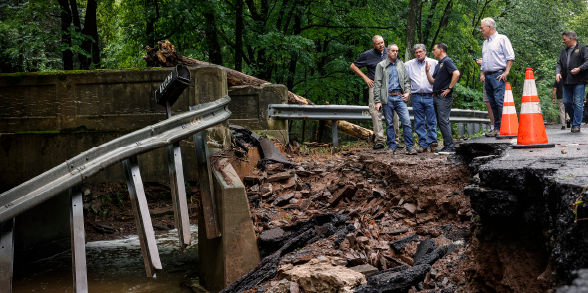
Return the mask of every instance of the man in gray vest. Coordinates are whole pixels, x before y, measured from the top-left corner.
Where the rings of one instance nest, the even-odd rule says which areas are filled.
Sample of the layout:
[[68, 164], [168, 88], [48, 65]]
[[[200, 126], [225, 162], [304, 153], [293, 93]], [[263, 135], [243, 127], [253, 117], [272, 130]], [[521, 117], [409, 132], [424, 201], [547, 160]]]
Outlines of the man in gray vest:
[[396, 112], [402, 125], [404, 140], [406, 147], [406, 154], [412, 155], [416, 155], [417, 151], [413, 147], [412, 130], [407, 103], [411, 91], [409, 78], [403, 63], [398, 56], [399, 47], [395, 44], [388, 46], [388, 58], [377, 64], [375, 72], [374, 87], [374, 94], [375, 108], [379, 111], [382, 107], [386, 123], [387, 144], [394, 154], [399, 147], [395, 140], [396, 134], [393, 127], [393, 113]]

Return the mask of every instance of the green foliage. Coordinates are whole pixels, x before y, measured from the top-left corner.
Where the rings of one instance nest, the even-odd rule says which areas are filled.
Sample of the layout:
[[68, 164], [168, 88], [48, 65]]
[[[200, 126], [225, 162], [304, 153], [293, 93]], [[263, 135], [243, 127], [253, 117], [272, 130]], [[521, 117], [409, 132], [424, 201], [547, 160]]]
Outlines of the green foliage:
[[[409, 8], [416, 7], [419, 15], [415, 29], [415, 42], [425, 44], [430, 51], [434, 43], [443, 42], [449, 46], [448, 53], [462, 74], [454, 93], [454, 107], [484, 110], [479, 68], [473, 60], [480, 57], [483, 40], [478, 30], [480, 19], [490, 16], [497, 20], [498, 32], [508, 36], [514, 47], [516, 59], [508, 79], [512, 85], [515, 102], [519, 108], [525, 69], [533, 67], [545, 120], [557, 120], [557, 107], [551, 103], [551, 86], [553, 81], [555, 63], [561, 46], [561, 33], [567, 29], [577, 30], [581, 42], [588, 42], [588, 27], [584, 24], [588, 14], [587, 3], [583, 0], [546, 1], [538, 0], [428, 0], [356, 1], [302, 0], [298, 1], [282, 0], [104, 0], [98, 1], [97, 22], [102, 68], [137, 68], [146, 67], [142, 57], [145, 53], [145, 46], [155, 46], [158, 41], [169, 40], [182, 55], [209, 62], [212, 50], [211, 43], [218, 43], [223, 65], [234, 69], [238, 61], [242, 61], [241, 71], [272, 82], [285, 84], [293, 91], [318, 104], [367, 104], [366, 85], [348, 67], [364, 51], [372, 47], [371, 37], [376, 34], [382, 35], [387, 44], [396, 43], [403, 53], [406, 48]], [[65, 49], [88, 56], [79, 46], [86, 37], [75, 30], [71, 31], [73, 46], [61, 44], [60, 8], [57, 1], [24, 0], [8, 0], [0, 4], [0, 68], [1, 72], [22, 71], [48, 71], [62, 68], [61, 52]], [[242, 8], [242, 45], [238, 48], [238, 9], [240, 3]], [[77, 0], [82, 23], [87, 0]], [[241, 60], [235, 60], [237, 53], [242, 53]]]

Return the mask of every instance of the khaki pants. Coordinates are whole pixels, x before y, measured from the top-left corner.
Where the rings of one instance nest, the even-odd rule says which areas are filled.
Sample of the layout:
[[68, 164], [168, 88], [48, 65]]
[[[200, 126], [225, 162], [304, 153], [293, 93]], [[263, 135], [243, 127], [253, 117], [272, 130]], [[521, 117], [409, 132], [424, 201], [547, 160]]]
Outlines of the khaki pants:
[[568, 114], [566, 113], [564, 104], [563, 103], [563, 99], [557, 99], [559, 109], [560, 113], [560, 122], [562, 126], [566, 126], [566, 119], [570, 119]]
[[[384, 131], [382, 123], [382, 113], [375, 110], [375, 106], [373, 88], [369, 88], [369, 111], [372, 118], [374, 135], [375, 137], [374, 144], [381, 144], [386, 146], [386, 136], [384, 135]], [[399, 126], [398, 115], [394, 111], [394, 125], [395, 133], [399, 133]], [[399, 142], [399, 135], [397, 135], [395, 140], [398, 145]]]

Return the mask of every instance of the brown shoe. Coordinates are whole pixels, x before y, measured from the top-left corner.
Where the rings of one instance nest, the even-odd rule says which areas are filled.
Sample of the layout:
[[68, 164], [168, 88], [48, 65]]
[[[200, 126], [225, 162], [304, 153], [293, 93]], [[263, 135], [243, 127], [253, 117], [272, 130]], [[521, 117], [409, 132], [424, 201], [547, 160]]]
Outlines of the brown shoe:
[[498, 133], [499, 132], [495, 129], [485, 134], [486, 137], [496, 137]]
[[418, 152], [412, 147], [406, 149], [406, 154], [409, 155], [417, 155]]
[[574, 133], [578, 133], [580, 132], [580, 128], [578, 127], [572, 127], [571, 132]]

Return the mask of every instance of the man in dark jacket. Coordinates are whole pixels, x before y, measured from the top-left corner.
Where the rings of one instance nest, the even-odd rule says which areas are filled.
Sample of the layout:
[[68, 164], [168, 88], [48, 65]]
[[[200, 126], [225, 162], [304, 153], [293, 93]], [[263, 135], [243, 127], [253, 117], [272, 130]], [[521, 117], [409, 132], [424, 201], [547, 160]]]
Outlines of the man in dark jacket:
[[573, 31], [569, 30], [562, 34], [563, 42], [566, 47], [561, 50], [556, 67], [556, 82], [563, 80], [563, 102], [572, 121], [572, 127], [571, 132], [575, 133], [580, 132], [580, 126], [582, 121], [584, 101], [585, 84], [588, 82], [588, 48], [577, 41], [577, 34]]

